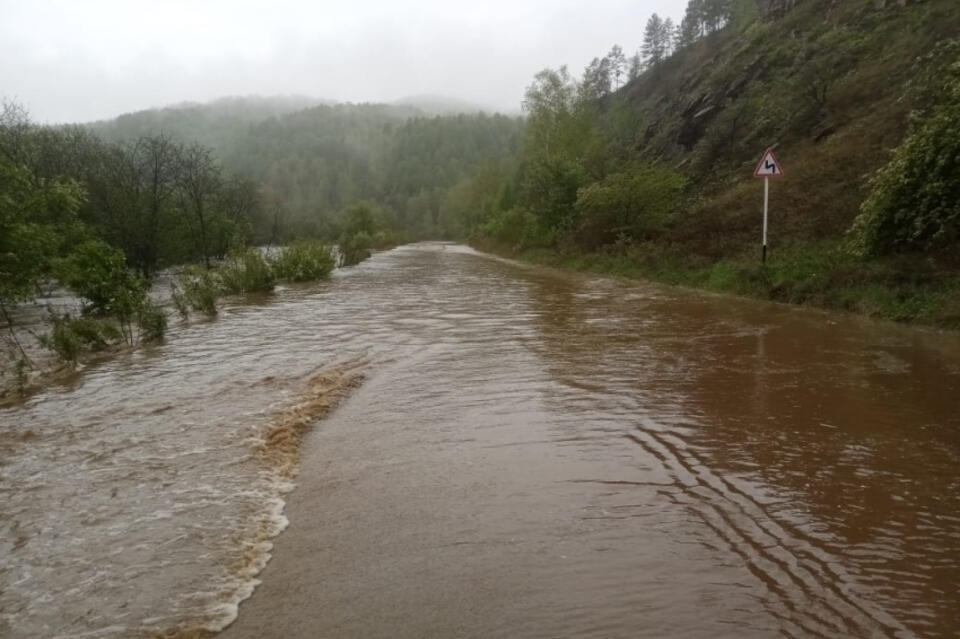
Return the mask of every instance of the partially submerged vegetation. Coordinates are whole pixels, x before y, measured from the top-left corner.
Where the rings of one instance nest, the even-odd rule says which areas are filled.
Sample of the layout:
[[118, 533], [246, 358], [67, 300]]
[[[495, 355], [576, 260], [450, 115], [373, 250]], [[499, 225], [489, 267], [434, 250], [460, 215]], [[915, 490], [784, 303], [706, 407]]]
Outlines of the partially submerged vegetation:
[[217, 271], [217, 279], [223, 292], [229, 294], [243, 294], [272, 291], [276, 283], [276, 277], [268, 261], [260, 251], [254, 248], [249, 248], [229, 255]]
[[[106, 143], [80, 127], [55, 128], [35, 126], [17, 104], [5, 104], [0, 117], [0, 325], [3, 331], [0, 358], [0, 395], [14, 388], [25, 389], [48, 368], [35, 361], [25, 340], [37, 343], [72, 367], [87, 354], [161, 341], [167, 331], [167, 314], [149, 295], [152, 280], [161, 269], [197, 261], [199, 266], [177, 266], [171, 293], [172, 304], [184, 318], [193, 313], [216, 316], [218, 296], [272, 291], [278, 280], [301, 282], [326, 278], [336, 266], [336, 254], [330, 242], [308, 237], [266, 252], [251, 246], [269, 228], [271, 240], [282, 235], [283, 204], [249, 178], [225, 175], [211, 149], [176, 141], [162, 135], [144, 136], [132, 142]], [[360, 224], [344, 225], [350, 264], [369, 256], [369, 248], [389, 246], [396, 234], [383, 226], [382, 217], [367, 208]], [[46, 328], [16, 326], [14, 309], [21, 305], [35, 305], [45, 289], [60, 284], [75, 302], [65, 307], [48, 309]], [[351, 221], [356, 215], [343, 213]]]
[[83, 352], [102, 349], [119, 344], [133, 346], [162, 339], [166, 328], [166, 314], [148, 297], [146, 281], [128, 267], [123, 253], [95, 237], [80, 219], [79, 213], [85, 194], [74, 181], [65, 178], [43, 179], [11, 161], [0, 158], [0, 276], [0, 309], [5, 328], [3, 341], [7, 350], [5, 361], [14, 374], [4, 373], [21, 391], [28, 385], [35, 366], [15, 328], [11, 309], [15, 305], [31, 301], [49, 280], [56, 279], [76, 297], [80, 305], [77, 314], [49, 312], [50, 333], [38, 336], [40, 343], [52, 350], [64, 361], [74, 364]]
[[209, 317], [216, 316], [220, 296], [268, 292], [272, 291], [278, 282], [306, 282], [327, 279], [337, 265], [334, 247], [322, 242], [311, 240], [299, 240], [285, 247], [278, 247], [266, 252], [260, 249], [250, 248], [232, 253], [213, 269], [190, 265], [179, 269], [172, 284], [172, 302], [182, 317], [187, 318], [192, 313], [201, 313]]
[[[60, 362], [73, 366], [87, 355], [163, 341], [168, 321], [167, 312], [149, 297], [147, 281], [126, 267], [122, 253], [99, 240], [87, 240], [62, 258], [56, 258], [48, 274], [74, 295], [79, 305], [74, 311], [47, 310], [47, 331], [29, 331], [40, 346], [52, 352]], [[276, 247], [267, 251], [251, 248], [233, 252], [210, 268], [198, 265], [186, 265], [175, 269], [170, 286], [170, 303], [184, 320], [197, 313], [210, 318], [217, 317], [220, 297], [272, 291], [277, 282], [309, 282], [328, 278], [336, 266], [335, 248], [319, 241], [302, 240], [285, 247]], [[14, 388], [23, 392], [40, 371], [19, 342], [12, 317], [7, 323], [5, 341], [9, 351], [4, 383], [0, 387], [0, 397]]]
[[201, 313], [209, 317], [217, 316], [217, 301], [219, 296], [218, 283], [212, 270], [194, 265], [188, 265], [178, 271], [171, 286], [171, 300], [175, 308], [184, 319], [188, 318], [191, 313]]
[[291, 244], [270, 259], [271, 266], [277, 279], [293, 282], [311, 281], [326, 278], [332, 272], [336, 265], [336, 259], [334, 251], [330, 246], [316, 241], [300, 240]]

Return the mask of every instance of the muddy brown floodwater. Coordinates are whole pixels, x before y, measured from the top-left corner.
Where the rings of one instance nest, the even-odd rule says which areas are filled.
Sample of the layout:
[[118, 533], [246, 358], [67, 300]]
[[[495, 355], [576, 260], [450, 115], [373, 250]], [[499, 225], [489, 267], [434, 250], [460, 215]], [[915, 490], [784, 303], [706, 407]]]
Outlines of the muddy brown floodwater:
[[[226, 307], [216, 322], [175, 326], [166, 345], [104, 362], [0, 415], [0, 637], [132, 637], [179, 628], [225, 629], [222, 639], [362, 637], [957, 637], [960, 623], [960, 337], [853, 318], [517, 265], [460, 246], [430, 243], [388, 251], [317, 286], [285, 288], [269, 299]], [[302, 427], [334, 405], [323, 393], [335, 386], [347, 399], [302, 437], [299, 477], [262, 453], [287, 418]]]

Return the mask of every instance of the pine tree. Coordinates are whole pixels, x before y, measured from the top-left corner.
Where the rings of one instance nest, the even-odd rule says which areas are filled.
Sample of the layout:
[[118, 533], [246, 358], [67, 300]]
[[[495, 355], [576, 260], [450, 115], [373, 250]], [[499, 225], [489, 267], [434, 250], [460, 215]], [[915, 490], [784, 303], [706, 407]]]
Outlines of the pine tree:
[[643, 62], [640, 53], [635, 53], [630, 59], [630, 64], [628, 74], [629, 80], [634, 80], [639, 77], [643, 69]]
[[706, 0], [690, 0], [687, 6], [685, 15], [683, 22], [687, 25], [685, 31], [685, 43], [689, 44], [701, 37], [705, 34], [705, 4]]
[[594, 100], [609, 94], [611, 91], [611, 73], [610, 62], [608, 58], [594, 58], [584, 71], [583, 77], [580, 87], [581, 97], [586, 100]]
[[610, 71], [614, 79], [616, 89], [619, 89], [621, 85], [621, 80], [627, 69], [627, 61], [622, 49], [619, 45], [614, 45], [606, 57]]
[[674, 45], [675, 27], [672, 19], [668, 17], [663, 21], [662, 28], [662, 38], [664, 49], [664, 57], [668, 57], [674, 52]]
[[663, 40], [664, 33], [663, 22], [655, 12], [648, 21], [645, 30], [642, 51], [644, 57], [648, 65], [652, 67], [657, 65], [662, 61], [665, 56], [665, 44]]
[[699, 35], [699, 24], [690, 14], [688, 8], [688, 14], [682, 20], [676, 31], [674, 45], [676, 49], [681, 49], [690, 46], [695, 42]]
[[707, 32], [713, 32], [722, 28], [730, 19], [733, 7], [732, 0], [702, 0], [701, 15], [701, 19]]

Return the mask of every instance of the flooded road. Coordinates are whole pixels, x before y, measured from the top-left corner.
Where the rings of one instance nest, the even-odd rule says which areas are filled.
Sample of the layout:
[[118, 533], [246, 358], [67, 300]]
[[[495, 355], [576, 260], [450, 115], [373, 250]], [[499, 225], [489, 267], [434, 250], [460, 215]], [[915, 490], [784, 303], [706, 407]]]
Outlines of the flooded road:
[[[262, 580], [223, 637], [954, 637], [960, 626], [960, 337], [783, 307], [516, 265], [452, 245], [420, 244], [384, 253], [317, 286], [285, 289], [258, 303], [226, 307], [215, 322], [173, 327], [167, 344], [100, 364], [0, 415], [0, 637], [130, 637], [182, 627], [220, 629], [236, 617], [237, 604]], [[345, 366], [362, 369], [365, 381], [304, 439], [296, 488], [257, 455], [257, 442], [284, 409], [302, 400], [307, 379]]]

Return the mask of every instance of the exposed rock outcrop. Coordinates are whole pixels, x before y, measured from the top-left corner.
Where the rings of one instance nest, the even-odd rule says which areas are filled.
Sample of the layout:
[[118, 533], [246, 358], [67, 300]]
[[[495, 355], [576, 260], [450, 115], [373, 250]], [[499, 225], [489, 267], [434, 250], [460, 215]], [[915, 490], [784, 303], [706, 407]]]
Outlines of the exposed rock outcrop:
[[762, 16], [766, 19], [772, 19], [780, 17], [785, 14], [798, 4], [802, 0], [757, 0], [759, 10]]

